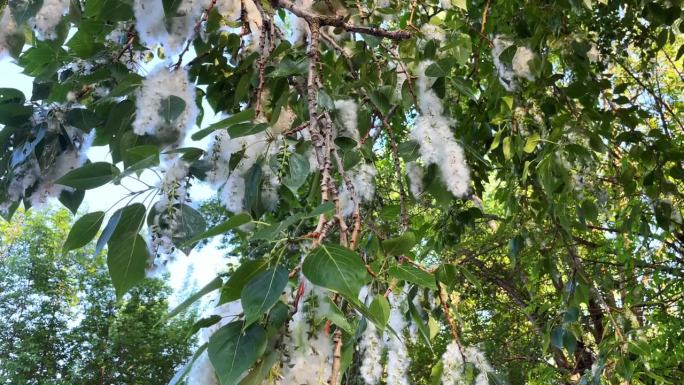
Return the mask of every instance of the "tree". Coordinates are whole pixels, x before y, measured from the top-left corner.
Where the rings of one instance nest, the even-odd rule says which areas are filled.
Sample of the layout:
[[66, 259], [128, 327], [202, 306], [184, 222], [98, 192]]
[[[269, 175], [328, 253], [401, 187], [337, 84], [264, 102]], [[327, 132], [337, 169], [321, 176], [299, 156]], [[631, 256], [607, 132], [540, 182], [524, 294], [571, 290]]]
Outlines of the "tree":
[[[14, 58], [35, 81], [31, 99], [14, 89], [0, 91], [0, 123], [4, 124], [0, 195], [7, 220], [21, 203], [27, 208], [56, 197], [74, 212], [87, 190], [106, 185], [139, 182], [104, 224], [105, 213], [89, 213], [76, 222], [70, 234], [84, 244], [96, 237], [107, 246], [108, 270], [120, 298], [144, 280], [146, 269], [165, 264], [170, 255], [189, 251], [202, 240], [226, 235], [241, 263], [232, 274], [219, 277], [171, 313], [176, 314], [205, 294], [220, 292], [220, 308], [197, 325], [204, 329], [192, 372], [221, 385], [271, 383], [408, 383], [572, 383], [678, 383], [683, 376], [681, 339], [684, 226], [682, 219], [683, 150], [681, 1], [651, 1], [329, 0], [126, 0], [10, 1], [3, 15], [0, 51]], [[187, 192], [194, 183], [210, 183], [227, 213], [212, 213], [208, 224]], [[85, 155], [90, 146], [108, 146], [112, 160], [89, 163]], [[207, 103], [221, 120], [203, 122]]]
[[70, 226], [71, 217], [66, 210], [38, 212], [16, 215], [13, 223], [2, 225], [0, 280], [3, 288], [0, 297], [0, 384], [166, 384], [191, 349], [192, 342], [187, 336], [192, 320], [183, 318], [165, 325], [159, 322], [167, 311], [169, 290], [161, 280], [147, 280], [130, 292], [127, 298], [121, 301], [116, 300], [102, 254], [94, 254], [93, 245], [77, 251], [62, 253], [62, 244]]

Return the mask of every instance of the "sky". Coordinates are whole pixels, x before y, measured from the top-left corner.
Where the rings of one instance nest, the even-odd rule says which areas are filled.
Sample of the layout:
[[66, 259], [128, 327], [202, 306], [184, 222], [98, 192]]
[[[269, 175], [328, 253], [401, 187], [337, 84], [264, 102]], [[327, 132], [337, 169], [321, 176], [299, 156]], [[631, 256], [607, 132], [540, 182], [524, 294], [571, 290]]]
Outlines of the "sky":
[[[225, 250], [218, 250], [218, 239], [211, 242], [200, 251], [194, 250], [187, 257], [180, 253], [169, 266], [169, 284], [174, 290], [169, 302], [172, 307], [181, 301], [195, 290], [204, 286], [216, 277], [217, 273], [225, 270], [227, 261]], [[84, 212], [105, 211], [111, 214], [118, 208], [128, 203], [129, 199], [123, 199], [128, 193], [127, 188], [135, 191], [146, 187], [141, 183], [128, 178], [119, 186], [109, 184], [86, 192], [85, 198], [80, 210]], [[21, 90], [29, 99], [32, 91], [32, 78], [22, 74], [22, 69], [10, 60], [0, 60], [0, 88], [13, 88]], [[215, 191], [205, 184], [195, 183], [190, 191], [192, 201], [197, 202], [210, 198], [214, 195]], [[91, 147], [88, 153], [88, 157], [92, 162], [103, 161], [111, 161], [107, 146]], [[156, 185], [160, 179], [152, 172], [146, 171], [141, 176], [141, 180], [150, 185]], [[217, 117], [209, 106], [204, 105], [205, 115], [203, 124], [207, 125], [216, 121]], [[202, 147], [203, 143], [194, 142], [193, 146]], [[56, 205], [60, 204], [55, 200]]]

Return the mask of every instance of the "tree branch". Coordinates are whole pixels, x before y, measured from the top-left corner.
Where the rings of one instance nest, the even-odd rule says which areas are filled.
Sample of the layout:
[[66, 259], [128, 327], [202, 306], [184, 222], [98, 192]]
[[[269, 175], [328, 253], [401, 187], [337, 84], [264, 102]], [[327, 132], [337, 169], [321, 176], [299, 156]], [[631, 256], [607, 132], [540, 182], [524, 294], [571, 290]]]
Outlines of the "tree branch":
[[412, 35], [407, 31], [400, 30], [394, 31], [389, 31], [383, 28], [359, 26], [347, 22], [341, 17], [326, 16], [314, 13], [298, 7], [291, 0], [270, 0], [273, 7], [286, 9], [295, 15], [306, 20], [310, 24], [314, 21], [320, 26], [329, 26], [341, 28], [346, 31], [387, 38], [394, 40], [402, 40], [409, 39]]

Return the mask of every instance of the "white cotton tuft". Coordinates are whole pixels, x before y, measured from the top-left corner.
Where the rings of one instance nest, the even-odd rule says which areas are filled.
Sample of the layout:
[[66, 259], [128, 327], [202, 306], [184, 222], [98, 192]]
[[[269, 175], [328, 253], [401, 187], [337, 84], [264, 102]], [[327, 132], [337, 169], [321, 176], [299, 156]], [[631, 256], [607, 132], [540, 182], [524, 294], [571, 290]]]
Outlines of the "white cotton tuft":
[[34, 17], [29, 20], [29, 24], [33, 27], [36, 32], [36, 36], [39, 40], [43, 40], [47, 39], [51, 40], [56, 38], [56, 28], [65, 14], [68, 13], [70, 1], [68, 0], [44, 0], [41, 7]]
[[276, 135], [286, 132], [291, 129], [292, 125], [296, 118], [296, 114], [294, 112], [290, 107], [286, 107], [281, 110], [277, 120], [272, 128], [272, 133]]
[[421, 25], [421, 32], [425, 37], [426, 40], [436, 40], [442, 44], [446, 39], [446, 35], [444, 30], [438, 26], [428, 23]]
[[330, 376], [333, 359], [333, 343], [329, 336], [325, 334], [323, 330], [312, 330], [308, 321], [318, 310], [310, 308], [310, 299], [317, 296], [319, 305], [322, 303], [321, 298], [326, 295], [324, 291], [314, 287], [312, 283], [302, 277], [301, 281], [304, 286], [304, 292], [301, 297], [295, 312], [288, 324], [288, 333], [285, 338], [285, 347], [282, 358], [282, 376], [276, 383], [282, 385], [315, 385], [326, 384]]
[[173, 17], [166, 18], [162, 0], [135, 0], [133, 8], [136, 20], [136, 28], [142, 42], [149, 47], [159, 44], [163, 46], [167, 55], [172, 55], [181, 51], [186, 40], [191, 39], [194, 32], [194, 26], [201, 17], [203, 10], [203, 2], [198, 0], [182, 0], [178, 6], [176, 13]]
[[[386, 344], [388, 349], [387, 362], [387, 376], [386, 381], [387, 385], [409, 385], [408, 376], [408, 371], [411, 363], [406, 346], [403, 340], [396, 335], [387, 331], [385, 335]], [[406, 290], [399, 293], [392, 292], [389, 297], [390, 307], [390, 315], [388, 323], [391, 329], [396, 331], [401, 336], [407, 325], [404, 315], [406, 310]]]
[[339, 120], [342, 126], [338, 130], [337, 137], [347, 137], [352, 139], [358, 143], [360, 142], [358, 127], [358, 106], [356, 102], [352, 100], [338, 100], [334, 102], [334, 104], [337, 111]]
[[[310, 33], [308, 23], [302, 18], [291, 15], [290, 21], [294, 24], [292, 35], [292, 41], [296, 43], [302, 41], [306, 37], [307, 39]], [[296, 0], [294, 5], [298, 8], [303, 10], [310, 11], [313, 4], [314, 0]]]
[[11, 39], [19, 32], [16, 23], [11, 14], [9, 6], [6, 6], [0, 18], [0, 60], [9, 55], [10, 51]]
[[362, 354], [363, 359], [360, 368], [360, 372], [363, 379], [367, 385], [375, 385], [379, 383], [383, 373], [383, 366], [380, 359], [382, 355], [383, 345], [378, 335], [376, 327], [372, 322], [368, 321], [367, 326], [362, 335], [359, 345], [359, 349]]
[[410, 191], [414, 198], [419, 198], [422, 194], [424, 190], [423, 181], [424, 174], [424, 170], [422, 166], [415, 162], [407, 162], [406, 167], [407, 173], [410, 184]]
[[[233, 301], [217, 307], [207, 314], [206, 317], [213, 315], [218, 315], [223, 318], [216, 324], [204, 329], [200, 330], [198, 346], [208, 342], [212, 334], [222, 327], [236, 320], [238, 316], [243, 310], [239, 301]], [[198, 358], [192, 366], [190, 373], [188, 374], [187, 385], [219, 385], [219, 382], [214, 373], [214, 369], [207, 354], [206, 350]]]
[[[41, 170], [34, 160], [27, 162], [25, 166], [19, 166], [20, 172], [14, 171], [15, 175], [8, 191], [8, 196], [12, 198], [16, 197], [21, 198], [24, 194], [26, 189], [32, 186], [37, 182], [33, 188], [32, 194], [27, 198], [33, 207], [38, 208], [43, 207], [48, 203], [51, 198], [57, 198], [64, 191], [72, 191], [74, 189], [54, 183], [67, 173], [80, 167], [86, 162], [87, 158], [86, 154], [94, 138], [94, 134], [86, 135], [72, 127], [68, 127], [67, 130], [74, 144], [74, 148], [64, 151], [56, 157], [53, 164], [47, 169]], [[24, 190], [17, 189], [13, 192], [13, 187], [20, 187]], [[12, 186], [16, 180], [21, 184]]]
[[[211, 168], [207, 174], [207, 179], [215, 189], [219, 189], [219, 198], [224, 207], [235, 214], [244, 211], [245, 187], [245, 177], [248, 171], [262, 158], [266, 160], [262, 166], [261, 202], [267, 209], [272, 210], [276, 209], [279, 198], [278, 193], [281, 183], [278, 176], [268, 165], [268, 158], [278, 153], [283, 138], [279, 135], [274, 137], [271, 132], [266, 131], [243, 137], [232, 139], [225, 130], [217, 130], [213, 136], [209, 148], [209, 161]], [[233, 171], [229, 169], [231, 156], [243, 151], [240, 161]]]
[[596, 44], [592, 43], [590, 48], [587, 52], [586, 55], [589, 61], [593, 63], [599, 62], [600, 60], [600, 53]]
[[459, 345], [453, 340], [448, 346], [442, 357], [442, 364], [443, 366], [441, 380], [443, 385], [462, 385], [464, 378], [464, 358], [460, 351]]
[[[160, 65], [147, 76], [138, 92], [136, 100], [136, 114], [133, 124], [134, 133], [138, 135], [152, 135], [163, 141], [173, 143], [177, 145], [181, 144], [187, 133], [194, 125], [199, 113], [195, 103], [195, 93], [194, 86], [190, 83], [187, 72], [183, 70], [168, 71], [164, 65]], [[163, 102], [171, 96], [180, 97], [185, 103], [185, 109], [179, 116], [169, 123], [161, 116], [160, 111]]]
[[513, 45], [513, 41], [501, 35], [497, 35], [492, 42], [493, 46], [492, 53], [493, 62], [497, 71], [500, 82], [507, 91], [512, 91], [517, 88], [517, 84], [515, 80], [515, 72], [501, 61], [501, 55], [505, 50]]
[[494, 371], [485, 356], [480, 350], [473, 346], [463, 349], [463, 353], [461, 353], [461, 347], [453, 340], [448, 346], [442, 357], [443, 370], [441, 379], [443, 385], [465, 385], [465, 362], [473, 364], [479, 373], [475, 379], [475, 385], [486, 385], [489, 383], [488, 374]]
[[[348, 176], [354, 189], [355, 196], [358, 204], [372, 200], [375, 194], [375, 186], [374, 179], [377, 174], [377, 171], [373, 165], [364, 163], [356, 168], [351, 170]], [[339, 199], [342, 207], [341, 211], [344, 216], [349, 216], [354, 213], [355, 203], [352, 198], [351, 192], [347, 187], [346, 183], [343, 183], [339, 193]]]
[[513, 70], [516, 76], [524, 78], [530, 81], [535, 81], [535, 76], [532, 71], [531, 64], [534, 60], [536, 56], [534, 52], [530, 48], [522, 46], [524, 47], [518, 47], [512, 61]]
[[434, 79], [425, 75], [425, 70], [433, 62], [425, 61], [419, 65], [418, 88], [418, 102], [422, 114], [415, 120], [415, 127], [411, 133], [411, 138], [419, 143], [422, 160], [427, 164], [436, 164], [439, 168], [442, 179], [449, 191], [456, 197], [464, 197], [469, 193], [470, 171], [466, 162], [464, 151], [454, 138], [450, 128], [453, 122], [448, 117], [444, 116], [442, 103], [436, 93], [430, 89]]
[[440, 0], [440, 4], [441, 8], [447, 10], [452, 8], [452, 0]]

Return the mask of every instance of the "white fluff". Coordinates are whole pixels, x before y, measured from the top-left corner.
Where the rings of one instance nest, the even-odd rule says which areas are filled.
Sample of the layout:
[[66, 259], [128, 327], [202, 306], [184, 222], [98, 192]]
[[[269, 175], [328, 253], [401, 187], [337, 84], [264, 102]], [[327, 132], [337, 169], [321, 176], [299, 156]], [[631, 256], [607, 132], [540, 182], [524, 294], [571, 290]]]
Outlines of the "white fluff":
[[398, 294], [393, 292], [389, 295], [390, 309], [390, 315], [388, 323], [389, 327], [396, 332], [399, 336], [385, 331], [385, 338], [388, 349], [387, 364], [387, 376], [386, 381], [387, 385], [409, 385], [408, 376], [408, 371], [411, 363], [406, 346], [403, 340], [402, 334], [407, 325], [404, 315], [406, 308], [406, 289]]
[[507, 91], [512, 91], [517, 88], [517, 84], [515, 80], [515, 74], [512, 68], [510, 68], [502, 62], [500, 56], [505, 50], [513, 45], [513, 41], [501, 35], [497, 35], [492, 42], [493, 43], [492, 54], [493, 62], [497, 71], [500, 82]]
[[513, 70], [516, 76], [524, 78], [530, 81], [535, 81], [535, 76], [532, 71], [530, 63], [535, 59], [536, 55], [532, 50], [527, 47], [522, 47], [518, 47], [512, 61]]
[[443, 385], [462, 385], [464, 381], [464, 358], [459, 349], [459, 345], [453, 340], [448, 346], [442, 357], [442, 362], [443, 366], [441, 379]]
[[[281, 136], [273, 137], [272, 133], [268, 131], [261, 132], [254, 135], [232, 139], [225, 130], [218, 130], [213, 136], [209, 151], [210, 155], [209, 161], [212, 167], [208, 173], [207, 178], [214, 188], [220, 189], [220, 200], [224, 206], [233, 213], [241, 213], [244, 209], [245, 187], [244, 176], [255, 163], [261, 158], [267, 159], [277, 153], [283, 140]], [[281, 181], [265, 161], [261, 169], [263, 173], [261, 190], [262, 196], [262, 202], [267, 209], [272, 210], [276, 208], [279, 199], [278, 192]], [[230, 156], [244, 150], [244, 155], [234, 170], [229, 169]]]
[[56, 38], [56, 29], [62, 18], [69, 10], [70, 0], [44, 0], [44, 1], [41, 7], [34, 17], [29, 20], [29, 24], [35, 29], [37, 38], [41, 40], [48, 39], [52, 39]]
[[0, 60], [9, 55], [10, 45], [10, 41], [17, 32], [17, 26], [11, 14], [9, 6], [5, 8], [0, 19]]
[[[136, 115], [133, 124], [134, 133], [138, 135], [151, 135], [166, 141], [171, 141], [178, 145], [182, 142], [188, 132], [194, 125], [198, 114], [198, 110], [195, 104], [195, 93], [194, 86], [190, 83], [187, 72], [183, 70], [168, 71], [164, 65], [160, 64], [146, 78], [137, 94], [136, 103]], [[179, 97], [185, 101], [185, 110], [173, 121], [168, 123], [161, 117], [159, 111], [162, 105], [162, 101], [172, 95]]]
[[424, 190], [423, 181], [424, 174], [424, 170], [421, 165], [415, 162], [407, 162], [406, 167], [407, 173], [410, 184], [410, 191], [414, 198], [419, 198], [422, 194]]
[[487, 374], [493, 372], [494, 370], [484, 355], [480, 350], [473, 346], [463, 349], [462, 355], [459, 346], [454, 340], [448, 346], [442, 357], [443, 370], [441, 379], [443, 385], [466, 385], [464, 374], [466, 362], [473, 364], [479, 372], [475, 379], [475, 385], [487, 385], [489, 382]]
[[[222, 320], [208, 328], [202, 329], [199, 334], [198, 345], [201, 345], [209, 341], [209, 338], [220, 328], [236, 320], [238, 315], [243, 311], [239, 300], [227, 303], [215, 308], [210, 313], [203, 315], [206, 317], [213, 315], [218, 315], [222, 317]], [[187, 380], [187, 385], [219, 385], [219, 382], [214, 373], [214, 369], [209, 359], [207, 352], [205, 350], [198, 358], [193, 365]]]
[[452, 6], [452, 0], [440, 0], [440, 5], [443, 9], [447, 10], [451, 8]]
[[415, 120], [415, 127], [411, 133], [411, 138], [419, 143], [421, 156], [424, 163], [429, 164], [436, 164], [439, 168], [442, 179], [449, 191], [456, 197], [465, 197], [469, 190], [470, 172], [466, 162], [464, 151], [454, 138], [450, 128], [453, 123], [450, 118], [443, 115], [443, 108], [441, 100], [430, 88], [435, 79], [425, 76], [425, 69], [433, 62], [425, 61], [420, 63], [418, 77], [418, 102], [422, 114]]
[[442, 44], [446, 39], [446, 35], [444, 30], [438, 26], [428, 23], [421, 25], [421, 31], [425, 36], [425, 40], [436, 40]]
[[383, 347], [382, 342], [379, 337], [375, 325], [368, 320], [366, 329], [364, 331], [359, 344], [359, 350], [362, 354], [363, 357], [360, 369], [361, 376], [367, 385], [375, 385], [379, 383], [383, 373], [383, 366], [381, 362], [381, 359]]
[[[374, 179], [377, 174], [377, 171], [373, 165], [364, 163], [349, 172], [348, 176], [354, 188], [355, 195], [358, 203], [367, 202], [373, 199], [375, 192], [375, 186]], [[346, 183], [343, 183], [339, 193], [339, 198], [341, 205], [341, 211], [344, 216], [350, 216], [353, 214], [355, 205], [352, 199], [351, 193], [347, 188]]]
[[589, 61], [593, 63], [599, 62], [600, 60], [600, 53], [596, 44], [592, 43], [590, 48], [587, 52], [586, 55]]
[[288, 333], [284, 340], [285, 346], [282, 362], [282, 376], [276, 383], [282, 385], [315, 385], [326, 384], [330, 376], [333, 359], [333, 343], [329, 336], [325, 334], [323, 330], [313, 330], [309, 324], [309, 319], [318, 313], [318, 309], [311, 309], [310, 300], [314, 297], [318, 297], [318, 303], [321, 303], [320, 299], [327, 294], [316, 287], [303, 277], [301, 281], [304, 286], [304, 293], [301, 297], [297, 308], [288, 325]]
[[133, 9], [135, 14], [137, 31], [142, 42], [149, 47], [159, 44], [163, 46], [167, 54], [172, 55], [179, 52], [183, 47], [184, 42], [188, 39], [192, 38], [194, 26], [201, 17], [203, 9], [203, 1], [197, 0], [183, 0], [178, 7], [177, 14], [171, 18], [167, 18], [164, 11], [162, 0], [135, 0]]
[[334, 104], [337, 111], [338, 117], [342, 125], [338, 130], [337, 136], [350, 138], [354, 140], [358, 143], [360, 141], [358, 127], [358, 106], [356, 102], [352, 100], [338, 100], [334, 102]]

